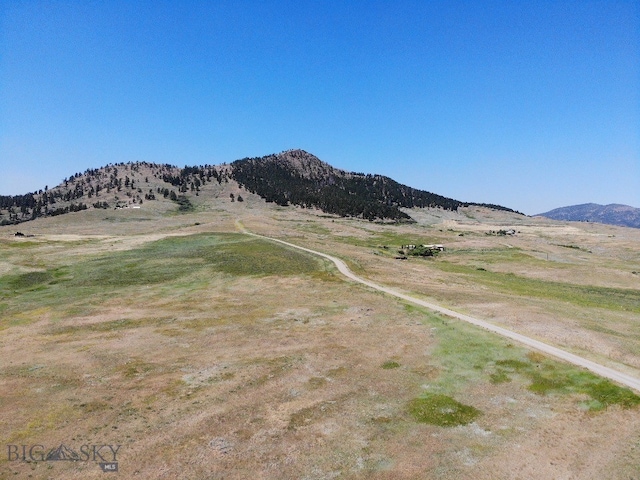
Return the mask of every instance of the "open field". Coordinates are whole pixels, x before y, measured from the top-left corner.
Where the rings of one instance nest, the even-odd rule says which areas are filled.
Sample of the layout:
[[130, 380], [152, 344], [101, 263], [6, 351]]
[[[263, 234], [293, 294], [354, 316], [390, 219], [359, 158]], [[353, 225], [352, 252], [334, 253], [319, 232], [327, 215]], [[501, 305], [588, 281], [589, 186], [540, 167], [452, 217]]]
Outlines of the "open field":
[[[567, 224], [474, 209], [455, 214], [437, 211], [416, 212], [417, 224], [388, 225], [331, 217], [299, 209], [271, 207], [245, 193], [246, 203], [204, 202], [193, 213], [177, 214], [168, 210], [92, 211], [39, 220], [18, 226], [29, 238], [14, 238], [16, 227], [0, 227], [0, 434], [5, 452], [0, 458], [0, 478], [104, 478], [95, 458], [60, 461], [30, 461], [10, 459], [6, 445], [42, 445], [48, 451], [63, 444], [81, 454], [83, 445], [120, 445], [117, 457], [120, 478], [239, 479], [324, 478], [545, 479], [640, 479], [640, 397], [629, 390], [481, 330], [344, 280], [329, 261], [239, 232], [235, 222], [240, 219], [249, 230], [341, 257], [358, 275], [541, 340], [640, 378], [640, 231], [592, 224]], [[400, 245], [442, 242], [447, 250], [436, 257], [395, 260]], [[512, 236], [487, 234], [510, 227], [519, 232]]]

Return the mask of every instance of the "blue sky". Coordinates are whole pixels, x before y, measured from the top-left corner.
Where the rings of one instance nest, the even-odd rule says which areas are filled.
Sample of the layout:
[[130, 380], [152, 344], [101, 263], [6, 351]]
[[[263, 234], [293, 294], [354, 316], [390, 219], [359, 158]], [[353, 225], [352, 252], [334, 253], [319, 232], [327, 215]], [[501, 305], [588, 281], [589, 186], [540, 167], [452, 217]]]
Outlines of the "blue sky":
[[21, 194], [57, 184], [70, 174], [116, 162], [147, 161], [180, 165], [215, 164], [302, 147], [335, 166], [352, 171], [385, 174], [405, 184], [461, 200], [501, 204], [531, 214], [578, 203], [626, 203], [640, 208], [640, 3], [636, 1], [304, 1], [24, 1], [0, 2], [0, 195]]

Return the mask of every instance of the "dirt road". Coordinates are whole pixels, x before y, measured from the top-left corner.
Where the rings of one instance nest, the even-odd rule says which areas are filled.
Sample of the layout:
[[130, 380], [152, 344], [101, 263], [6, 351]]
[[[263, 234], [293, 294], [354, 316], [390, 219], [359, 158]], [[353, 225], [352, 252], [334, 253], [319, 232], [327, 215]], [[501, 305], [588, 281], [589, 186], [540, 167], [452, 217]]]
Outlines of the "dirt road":
[[548, 344], [470, 316], [466, 315], [426, 301], [418, 299], [359, 277], [352, 272], [343, 261], [335, 257], [281, 240], [252, 233], [247, 230], [237, 221], [238, 229], [249, 235], [276, 242], [325, 258], [333, 262], [341, 273], [348, 278], [354, 281], [417, 305], [425, 307], [451, 317], [467, 322], [518, 342], [522, 344], [580, 367], [586, 368], [594, 373], [640, 392], [640, 379], [633, 377]]

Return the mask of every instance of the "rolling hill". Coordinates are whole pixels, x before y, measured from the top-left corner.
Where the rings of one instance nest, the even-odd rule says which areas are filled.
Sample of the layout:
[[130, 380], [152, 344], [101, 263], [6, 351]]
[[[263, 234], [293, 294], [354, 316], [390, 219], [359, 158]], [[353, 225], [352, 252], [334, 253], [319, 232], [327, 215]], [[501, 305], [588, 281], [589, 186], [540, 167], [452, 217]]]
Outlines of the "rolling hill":
[[617, 204], [601, 205], [593, 203], [582, 204], [558, 208], [538, 215], [548, 218], [565, 221], [574, 221], [595, 222], [620, 226], [624, 226], [636, 228], [640, 228], [640, 209], [625, 205]]
[[[172, 165], [143, 162], [110, 164], [98, 169], [91, 169], [69, 176], [58, 186], [19, 196], [0, 196], [0, 225], [17, 224], [40, 217], [53, 216], [90, 209], [139, 208], [147, 202], [174, 203], [176, 208], [184, 211], [192, 209], [198, 198], [217, 197], [223, 194], [224, 186], [237, 184], [238, 189], [261, 197], [264, 201], [282, 206], [294, 205], [305, 208], [316, 208], [326, 213], [369, 220], [400, 221], [412, 221], [411, 217], [400, 208], [437, 207], [448, 210], [456, 210], [462, 206], [477, 205], [510, 212], [514, 211], [502, 206], [460, 201], [403, 185], [386, 176], [343, 171], [333, 167], [304, 150], [290, 150], [277, 154], [237, 160], [231, 164], [177, 167]], [[231, 199], [241, 201], [243, 197], [234, 195]]]

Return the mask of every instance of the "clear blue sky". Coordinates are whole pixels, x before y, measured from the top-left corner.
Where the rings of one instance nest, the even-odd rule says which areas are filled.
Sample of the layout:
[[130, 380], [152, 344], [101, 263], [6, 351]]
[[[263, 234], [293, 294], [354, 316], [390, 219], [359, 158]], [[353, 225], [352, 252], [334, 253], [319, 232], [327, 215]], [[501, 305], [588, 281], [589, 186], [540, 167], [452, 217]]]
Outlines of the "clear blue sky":
[[640, 1], [426, 1], [148, 1], [11, 1], [0, 2], [0, 195], [21, 194], [57, 184], [71, 174], [115, 162], [146, 161], [183, 165], [214, 164], [302, 147], [335, 166], [352, 171], [385, 174], [405, 184], [461, 200], [501, 204], [531, 214], [578, 203], [626, 203], [640, 208]]

